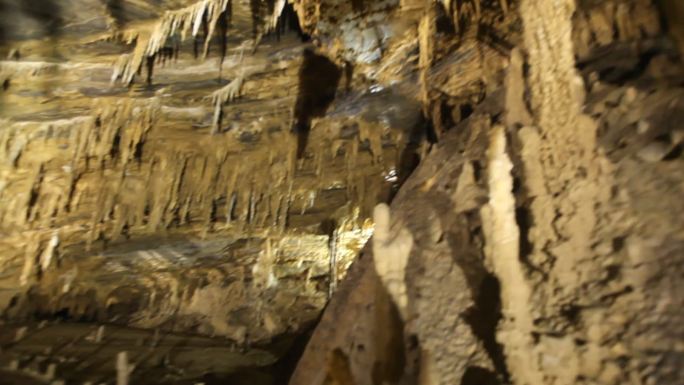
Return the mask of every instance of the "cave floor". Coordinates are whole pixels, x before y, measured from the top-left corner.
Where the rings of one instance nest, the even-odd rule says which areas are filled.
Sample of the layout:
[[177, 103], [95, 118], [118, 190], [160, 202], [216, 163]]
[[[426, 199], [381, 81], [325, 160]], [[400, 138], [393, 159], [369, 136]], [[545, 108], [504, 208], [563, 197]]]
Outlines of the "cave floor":
[[211, 384], [218, 383], [265, 385], [277, 383], [278, 372], [276, 363], [292, 342], [292, 338], [285, 338], [265, 347], [254, 347], [240, 346], [226, 339], [139, 329], [111, 325], [101, 326], [90, 323], [44, 322], [40, 323], [3, 325], [0, 330], [0, 382], [4, 385], [25, 385], [51, 383], [86, 384], [115, 383], [117, 374], [116, 365], [119, 352], [127, 352], [128, 363], [135, 366], [130, 376], [131, 383], [150, 384]]

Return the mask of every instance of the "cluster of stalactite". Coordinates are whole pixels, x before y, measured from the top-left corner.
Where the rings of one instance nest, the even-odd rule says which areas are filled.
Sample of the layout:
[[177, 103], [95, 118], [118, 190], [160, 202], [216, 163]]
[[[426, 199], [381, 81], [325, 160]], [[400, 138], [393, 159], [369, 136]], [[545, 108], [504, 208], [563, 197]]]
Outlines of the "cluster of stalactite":
[[[120, 32], [122, 39], [130, 43], [135, 42], [135, 50], [130, 54], [124, 55], [116, 65], [112, 80], [120, 79], [125, 83], [131, 83], [134, 77], [141, 69], [144, 61], [147, 61], [148, 71], [152, 71], [155, 55], [166, 49], [178, 49], [178, 45], [167, 46], [169, 40], [182, 41], [189, 37], [197, 39], [202, 31], [203, 35], [204, 45], [202, 56], [206, 56], [211, 38], [220, 19], [223, 25], [227, 25], [227, 19], [231, 12], [232, 0], [203, 0], [183, 9], [172, 11], [168, 11], [154, 24], [144, 29], [140, 28]], [[227, 33], [224, 27], [222, 33]]]
[[100, 254], [91, 254], [85, 262], [67, 258], [46, 271], [28, 294], [16, 294], [13, 307], [4, 310], [7, 317], [17, 319], [32, 315], [51, 319], [55, 317], [88, 321], [110, 322], [149, 329], [162, 328], [167, 331], [189, 332], [228, 337], [241, 344], [269, 340], [272, 336], [303, 328], [314, 320], [329, 296], [328, 286], [344, 276], [346, 268], [370, 234], [370, 228], [353, 225], [337, 229], [334, 271], [330, 263], [330, 240], [327, 235], [291, 235], [233, 240], [223, 238], [192, 242], [176, 241], [165, 246], [151, 245], [133, 252], [114, 248]]
[[[22, 281], [23, 285], [49, 265], [60, 239], [79, 239], [89, 245], [98, 242], [114, 242], [132, 234], [154, 233], [186, 226], [196, 227], [203, 233], [226, 228], [242, 231], [249, 229], [268, 229], [272, 232], [282, 232], [288, 227], [288, 216], [294, 211], [305, 212], [314, 205], [322, 186], [344, 186], [347, 196], [368, 207], [379, 193], [383, 181], [368, 181], [367, 175], [380, 172], [384, 165], [377, 162], [382, 156], [381, 133], [378, 129], [360, 128], [361, 135], [370, 142], [372, 155], [360, 150], [357, 140], [336, 142], [313, 151], [309, 170], [298, 170], [295, 154], [295, 138], [287, 134], [272, 138], [261, 138], [261, 145], [271, 147], [270, 151], [241, 153], [233, 150], [237, 143], [233, 135], [199, 138], [199, 146], [177, 144], [172, 151], [154, 145], [162, 128], [160, 121], [161, 107], [155, 98], [147, 100], [115, 99], [96, 101], [94, 115], [49, 122], [8, 123], [0, 139], [3, 179], [0, 196], [7, 203], [0, 208], [0, 221], [4, 229], [15, 229], [12, 238], [25, 245]], [[350, 206], [339, 217], [347, 217], [355, 208]], [[331, 167], [347, 171], [330, 173], [323, 170]], [[363, 170], [359, 165], [372, 165]], [[11, 258], [2, 261], [10, 264]]]
[[[134, 27], [130, 29], [121, 31], [115, 31], [116, 38], [130, 44], [135, 42], [135, 47], [132, 53], [124, 55], [117, 62], [112, 77], [112, 81], [120, 80], [127, 84], [131, 83], [136, 75], [140, 73], [144, 64], [148, 72], [147, 81], [151, 81], [155, 61], [163, 61], [167, 58], [177, 56], [181, 43], [189, 38], [194, 39], [194, 52], [195, 56], [207, 57], [210, 44], [218, 26], [220, 34], [221, 51], [222, 63], [226, 52], [228, 30], [230, 26], [233, 9], [232, 0], [202, 0], [187, 7], [178, 10], [168, 11], [154, 24]], [[279, 25], [285, 6], [285, 0], [251, 0], [250, 5], [253, 21], [254, 46], [258, 45], [259, 41], [263, 35], [272, 31], [279, 31]], [[203, 41], [203, 47], [200, 54], [199, 40]]]

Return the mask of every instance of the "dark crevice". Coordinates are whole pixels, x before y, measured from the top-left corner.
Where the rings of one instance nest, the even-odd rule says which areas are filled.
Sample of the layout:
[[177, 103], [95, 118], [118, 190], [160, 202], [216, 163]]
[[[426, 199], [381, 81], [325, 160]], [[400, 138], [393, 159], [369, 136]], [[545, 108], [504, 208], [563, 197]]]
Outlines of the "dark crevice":
[[311, 40], [311, 36], [304, 31], [299, 23], [299, 19], [291, 3], [287, 2], [285, 6], [283, 13], [285, 20], [285, 25], [287, 26], [287, 30], [295, 31], [302, 42], [308, 42]]
[[300, 159], [304, 157], [313, 118], [322, 117], [334, 100], [335, 96], [342, 74], [341, 69], [327, 57], [318, 54], [308, 48], [303, 51], [303, 61], [299, 73], [299, 82], [298, 93], [295, 105], [295, 121], [292, 130], [297, 136], [297, 158]]
[[36, 205], [39, 199], [40, 195], [40, 190], [43, 179], [43, 170], [41, 165], [40, 175], [41, 173], [39, 180], [33, 186], [30, 192], [26, 212], [26, 219], [29, 219], [34, 206]]
[[118, 157], [120, 151], [121, 133], [119, 128], [114, 136], [110, 150], [110, 158], [115, 159]]
[[475, 160], [471, 162], [473, 169], [474, 178], [477, 183], [480, 183], [482, 179], [482, 166], [480, 162], [476, 160]]
[[435, 23], [436, 25], [436, 33], [450, 36], [455, 35], [456, 31], [452, 16], [448, 15], [442, 3], [435, 3], [436, 17]]
[[364, 0], [351, 0], [352, 6], [353, 11], [357, 13], [362, 13], [365, 11], [366, 5], [366, 1]]
[[374, 385], [393, 384], [398, 382], [404, 374], [407, 364], [407, 356], [404, 350], [404, 345], [405, 339], [403, 322], [396, 306], [393, 301], [388, 300], [389, 307], [387, 316], [388, 318], [385, 327], [383, 342], [377, 344], [382, 350], [376, 358], [371, 375]]
[[139, 164], [142, 163], [143, 151], [144, 146], [144, 142], [145, 141], [141, 140], [135, 145], [135, 151], [134, 149], [133, 157]]
[[58, 38], [61, 33], [61, 30], [63, 22], [61, 15], [61, 10], [60, 1], [54, 0], [23, 0], [19, 1], [21, 12], [36, 21], [41, 27], [42, 36], [52, 39]]
[[573, 304], [566, 304], [561, 307], [560, 312], [563, 317], [568, 320], [569, 324], [578, 324], [580, 321], [581, 308], [577, 305]]
[[263, 8], [261, 0], [250, 0], [249, 2], [252, 21], [252, 38], [256, 38], [259, 33], [259, 28], [263, 23], [263, 17], [262, 12]]
[[114, 20], [116, 27], [120, 28], [125, 26], [127, 21], [126, 18], [126, 11], [123, 6], [122, 0], [105, 0], [105, 6], [109, 14]]
[[684, 150], [684, 143], [681, 143], [673, 148], [663, 159], [665, 161], [670, 161], [678, 159], [681, 157]]
[[472, 114], [474, 111], [473, 106], [470, 104], [466, 103], [459, 106], [460, 110], [461, 120], [465, 120], [469, 118]]
[[318, 319], [295, 333], [283, 335], [272, 340], [270, 344], [270, 350], [283, 344], [286, 351], [278, 361], [274, 364], [272, 368], [276, 378], [282, 379], [284, 384], [288, 383], [300, 359], [304, 353], [306, 347], [318, 323]]
[[[503, 353], [503, 347], [496, 341], [496, 332], [497, 326], [502, 317], [501, 309], [500, 290], [500, 284], [497, 278], [491, 274], [486, 274], [482, 280], [478, 291], [475, 305], [467, 311], [465, 318], [466, 322], [470, 325], [471, 329], [477, 338], [482, 342], [484, 347], [493, 363], [496, 370], [504, 382], [508, 382], [510, 377], [505, 363], [505, 357]], [[481, 384], [498, 384], [499, 382], [496, 375], [492, 373], [491, 376], [485, 376], [483, 372], [476, 371], [470, 375], [471, 379], [467, 383], [465, 375], [462, 384], [472, 385]], [[486, 380], [490, 381], [495, 380], [495, 382], [476, 382]]]
[[223, 65], [226, 56], [228, 44], [228, 30], [231, 22], [232, 14], [231, 5], [229, 4], [228, 9], [219, 16], [218, 28], [220, 35], [220, 47], [219, 78], [220, 80]]
[[529, 240], [529, 231], [532, 225], [531, 221], [532, 221], [528, 207], [518, 207], [515, 212], [516, 216], [516, 222], [518, 226], [520, 233], [519, 240], [520, 260], [527, 261], [529, 255], [532, 253], [533, 247]]
[[440, 114], [442, 117], [441, 125], [446, 132], [458, 123], [453, 120], [452, 108], [454, 108], [448, 104], [447, 101], [442, 101], [440, 104], [441, 113]]
[[[3, 46], [7, 43], [9, 30], [8, 32], [7, 27], [5, 24], [5, 20], [0, 20], [0, 45], [4, 45]], [[9, 8], [7, 5], [6, 0], [0, 0], [0, 15], [6, 15], [8, 14]]]
[[146, 81], [148, 85], [151, 85], [154, 72], [154, 67], [156, 55], [151, 55], [146, 58], [146, 66], [147, 72]]
[[429, 143], [433, 144], [437, 143], [439, 139], [439, 135], [437, 125], [435, 125], [440, 123], [435, 121], [426, 119], [425, 130], [425, 137]]
[[463, 376], [460, 385], [497, 385], [501, 384], [501, 382], [495, 373], [490, 370], [481, 367], [475, 366], [469, 366], [466, 370]]

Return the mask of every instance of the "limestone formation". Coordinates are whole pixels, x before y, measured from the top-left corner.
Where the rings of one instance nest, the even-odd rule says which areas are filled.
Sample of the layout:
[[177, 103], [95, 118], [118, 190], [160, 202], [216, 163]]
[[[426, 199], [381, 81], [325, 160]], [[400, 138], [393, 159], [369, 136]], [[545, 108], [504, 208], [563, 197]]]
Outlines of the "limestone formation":
[[384, 204], [379, 204], [374, 211], [374, 216], [375, 228], [373, 242], [373, 249], [375, 269], [377, 273], [402, 315], [406, 318], [407, 314], [407, 303], [408, 303], [405, 272], [409, 255], [413, 246], [413, 241], [411, 233], [406, 228], [401, 228], [395, 237], [391, 237], [390, 224], [390, 210], [388, 206]]
[[684, 375], [682, 275], [684, 271], [684, 127], [683, 8], [678, 0], [167, 0], [0, 0], [0, 384], [133, 384], [450, 385], [679, 384]]

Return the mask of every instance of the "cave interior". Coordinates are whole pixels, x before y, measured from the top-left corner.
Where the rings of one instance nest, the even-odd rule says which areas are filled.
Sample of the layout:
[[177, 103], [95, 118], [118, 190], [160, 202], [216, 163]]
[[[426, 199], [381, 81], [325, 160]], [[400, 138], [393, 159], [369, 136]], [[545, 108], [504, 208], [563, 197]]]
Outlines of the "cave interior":
[[0, 0], [0, 385], [660, 385], [682, 385], [684, 375], [684, 1], [673, 0]]

